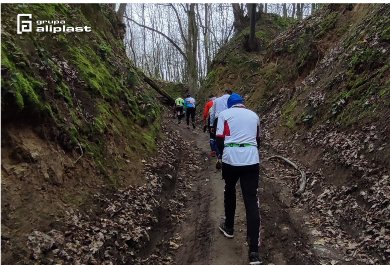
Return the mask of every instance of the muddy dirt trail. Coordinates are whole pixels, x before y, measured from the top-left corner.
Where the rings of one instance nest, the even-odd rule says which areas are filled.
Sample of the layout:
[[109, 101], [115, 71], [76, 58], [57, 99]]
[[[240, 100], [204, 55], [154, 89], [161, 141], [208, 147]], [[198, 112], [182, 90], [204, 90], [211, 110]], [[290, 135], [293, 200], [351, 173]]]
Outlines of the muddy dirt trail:
[[[202, 132], [198, 129], [194, 130], [186, 128], [185, 124], [177, 124], [173, 119], [170, 124], [181, 133], [183, 138], [189, 141], [191, 145], [200, 149], [204, 157], [204, 162], [202, 168], [198, 174], [199, 181], [194, 185], [196, 189], [196, 195], [192, 198], [187, 206], [187, 216], [182, 224], [175, 227], [173, 233], [181, 238], [181, 245], [174, 255], [176, 264], [210, 264], [214, 265], [225, 264], [239, 265], [248, 263], [247, 255], [245, 210], [239, 184], [237, 184], [237, 206], [235, 220], [235, 239], [228, 239], [223, 236], [218, 229], [219, 221], [224, 214], [223, 207], [223, 200], [224, 182], [221, 178], [221, 171], [215, 170], [215, 159], [209, 156], [209, 147], [208, 134]], [[259, 192], [261, 215], [261, 242], [260, 253], [264, 264], [282, 265], [287, 264], [330, 264], [331, 257], [318, 257], [312, 249], [311, 240], [308, 236], [304, 223], [304, 213], [290, 206], [292, 201], [291, 189], [278, 180], [273, 174], [275, 164], [266, 161], [262, 162]], [[264, 151], [262, 157], [266, 156], [268, 152]]]
[[[2, 240], [7, 243], [5, 250], [11, 255], [5, 263], [10, 264], [141, 264], [166, 265], [177, 264], [208, 265], [237, 265], [248, 264], [246, 237], [246, 219], [244, 206], [239, 185], [237, 183], [237, 203], [235, 221], [235, 239], [226, 239], [217, 228], [224, 213], [224, 182], [221, 178], [221, 172], [215, 169], [215, 159], [209, 156], [209, 137], [199, 129], [187, 129], [185, 123], [177, 124], [176, 120], [165, 116], [163, 121], [162, 134], [155, 156], [142, 161], [145, 165], [144, 174], [148, 182], [142, 186], [97, 193], [85, 207], [76, 211], [68, 210], [66, 218], [54, 221], [50, 230], [36, 231], [28, 235], [29, 257], [16, 247], [12, 248], [2, 235]], [[344, 256], [323, 239], [320, 232], [321, 222], [305, 211], [300, 198], [295, 198], [292, 194], [299, 176], [298, 172], [287, 165], [267, 158], [277, 153], [263, 141], [261, 151], [260, 179], [258, 192], [261, 215], [261, 239], [260, 254], [265, 264], [273, 265], [362, 264], [352, 260], [346, 262]], [[19, 242], [24, 245], [27, 237], [22, 237]]]

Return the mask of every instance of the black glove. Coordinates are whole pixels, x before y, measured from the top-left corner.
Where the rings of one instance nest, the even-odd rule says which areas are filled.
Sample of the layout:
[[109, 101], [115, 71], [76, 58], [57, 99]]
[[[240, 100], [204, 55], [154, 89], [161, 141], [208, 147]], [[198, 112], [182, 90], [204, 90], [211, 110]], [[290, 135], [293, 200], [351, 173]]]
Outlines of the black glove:
[[203, 132], [205, 133], [207, 129], [207, 126], [205, 124], [203, 127]]

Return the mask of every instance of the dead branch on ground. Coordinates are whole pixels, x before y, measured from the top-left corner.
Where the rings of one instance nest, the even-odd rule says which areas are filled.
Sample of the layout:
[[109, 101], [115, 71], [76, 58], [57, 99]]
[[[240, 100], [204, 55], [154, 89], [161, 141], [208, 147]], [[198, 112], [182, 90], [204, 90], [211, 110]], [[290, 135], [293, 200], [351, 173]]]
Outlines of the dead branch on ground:
[[276, 155], [268, 158], [268, 160], [274, 159], [276, 158], [280, 159], [284, 161], [291, 166], [300, 172], [301, 176], [300, 180], [299, 189], [295, 192], [294, 193], [293, 192], [294, 196], [300, 196], [305, 190], [306, 185], [307, 181], [306, 173], [302, 170], [300, 170], [296, 164], [288, 159], [278, 155]]

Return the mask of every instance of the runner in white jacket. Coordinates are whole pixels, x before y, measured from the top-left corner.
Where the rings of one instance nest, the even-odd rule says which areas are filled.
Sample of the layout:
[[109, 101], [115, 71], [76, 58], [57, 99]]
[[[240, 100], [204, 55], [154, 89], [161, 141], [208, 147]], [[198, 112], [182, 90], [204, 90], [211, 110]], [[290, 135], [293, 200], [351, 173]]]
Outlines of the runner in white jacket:
[[234, 221], [236, 201], [236, 193], [235, 186], [239, 179], [244, 201], [246, 211], [247, 227], [247, 236], [249, 248], [249, 264], [261, 264], [259, 253], [260, 231], [260, 216], [257, 192], [259, 177], [259, 165], [260, 161], [258, 148], [260, 139], [260, 119], [256, 113], [245, 108], [243, 104], [243, 100], [240, 95], [233, 93], [227, 101], [228, 109], [219, 113], [216, 135], [218, 150], [222, 152], [222, 176], [225, 181], [224, 199], [225, 219], [219, 227], [222, 233], [229, 238], [233, 238], [234, 234]]

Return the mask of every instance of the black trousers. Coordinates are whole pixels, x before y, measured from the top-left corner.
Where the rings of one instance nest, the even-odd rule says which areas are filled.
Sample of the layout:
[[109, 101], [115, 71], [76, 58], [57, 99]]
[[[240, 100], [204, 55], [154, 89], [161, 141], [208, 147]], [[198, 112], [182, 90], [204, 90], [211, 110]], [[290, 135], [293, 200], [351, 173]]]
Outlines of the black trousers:
[[181, 121], [181, 119], [183, 116], [183, 106], [176, 106], [176, 114], [178, 118], [178, 121]]
[[[213, 123], [214, 135], [213, 134], [214, 138], [215, 140], [216, 138], [216, 133], [218, 121], [218, 118], [215, 118]], [[217, 145], [217, 143], [215, 146], [216, 150], [216, 154], [218, 159], [222, 159], [222, 151], [220, 150], [219, 149]]]
[[236, 205], [236, 184], [239, 179], [246, 211], [247, 229], [247, 236], [250, 252], [259, 252], [259, 245], [260, 219], [259, 204], [257, 194], [259, 175], [259, 164], [244, 166], [233, 166], [222, 162], [222, 175], [225, 181], [224, 201], [225, 213], [226, 218], [225, 223], [226, 227], [230, 228], [234, 228], [234, 220]]
[[193, 124], [194, 126], [195, 122], [195, 108], [187, 108], [186, 113], [186, 120], [188, 126], [189, 124], [189, 120], [191, 116], [192, 125]]

